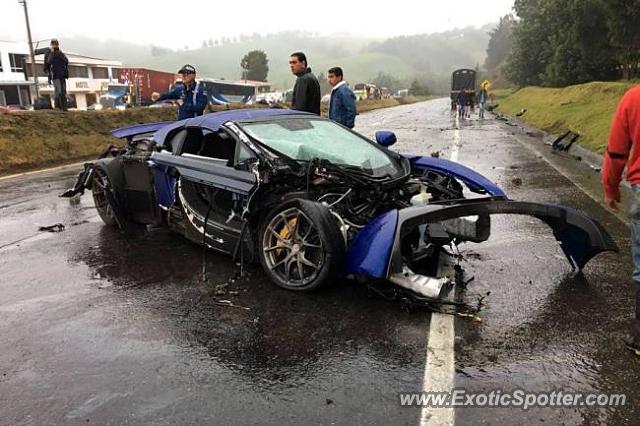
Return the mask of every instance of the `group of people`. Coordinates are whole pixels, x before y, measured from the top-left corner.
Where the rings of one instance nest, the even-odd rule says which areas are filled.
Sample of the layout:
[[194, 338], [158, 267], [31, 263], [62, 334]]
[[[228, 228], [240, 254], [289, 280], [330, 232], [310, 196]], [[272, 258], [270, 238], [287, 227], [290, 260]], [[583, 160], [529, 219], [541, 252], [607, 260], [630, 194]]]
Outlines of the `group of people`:
[[[460, 119], [468, 119], [471, 117], [471, 113], [475, 106], [474, 99], [474, 90], [468, 87], [459, 91], [455, 101], [458, 117]], [[484, 119], [485, 106], [488, 100], [488, 96], [487, 85], [483, 83], [475, 97], [478, 103], [478, 115], [480, 119]]]
[[[319, 81], [308, 65], [306, 55], [301, 52], [294, 52], [289, 59], [289, 65], [292, 73], [297, 77], [293, 92], [291, 107], [292, 109], [320, 115], [321, 94]], [[157, 100], [177, 100], [179, 105], [178, 118], [180, 120], [202, 115], [208, 103], [208, 97], [204, 88], [195, 81], [196, 71], [192, 65], [185, 65], [178, 72], [182, 78], [181, 84], [177, 84], [172, 90], [160, 96]], [[332, 87], [329, 103], [328, 118], [349, 128], [353, 128], [355, 124], [356, 110], [356, 97], [344, 80], [343, 70], [339, 67], [332, 67], [327, 73], [329, 83]]]
[[[175, 85], [173, 89], [161, 95], [157, 100], [176, 100], [179, 106], [178, 115], [178, 121], [202, 115], [208, 103], [208, 95], [204, 87], [196, 81], [196, 68], [188, 64], [182, 67], [178, 72], [181, 76], [181, 83]], [[306, 55], [302, 52], [295, 52], [290, 55], [289, 64], [292, 73], [297, 77], [293, 92], [291, 109], [298, 110], [320, 115], [321, 94], [319, 81], [308, 65]], [[345, 82], [342, 67], [333, 67], [328, 70], [327, 79], [332, 88], [329, 103], [328, 118], [349, 128], [353, 128], [355, 124], [356, 110], [356, 96]], [[48, 82], [54, 86], [54, 104], [56, 109], [67, 111], [66, 92], [66, 81], [69, 77], [68, 66], [68, 58], [60, 49], [58, 40], [52, 39], [44, 60], [44, 70], [48, 77]]]

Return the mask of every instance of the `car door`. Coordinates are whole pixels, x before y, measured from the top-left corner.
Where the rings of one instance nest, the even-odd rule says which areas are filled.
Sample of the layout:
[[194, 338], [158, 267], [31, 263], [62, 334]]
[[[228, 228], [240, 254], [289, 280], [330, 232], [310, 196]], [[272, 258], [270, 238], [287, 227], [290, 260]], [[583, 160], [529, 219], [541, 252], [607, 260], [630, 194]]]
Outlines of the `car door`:
[[245, 167], [238, 167], [239, 163], [253, 156], [252, 152], [232, 134], [223, 128], [213, 131], [196, 127], [182, 129], [174, 135], [169, 144], [172, 152], [162, 151], [151, 156], [155, 163], [172, 168], [177, 172], [177, 194], [183, 213], [183, 218], [190, 238], [200, 242], [204, 241], [213, 248], [228, 253], [233, 253], [242, 229], [242, 213], [257, 182], [256, 175]]

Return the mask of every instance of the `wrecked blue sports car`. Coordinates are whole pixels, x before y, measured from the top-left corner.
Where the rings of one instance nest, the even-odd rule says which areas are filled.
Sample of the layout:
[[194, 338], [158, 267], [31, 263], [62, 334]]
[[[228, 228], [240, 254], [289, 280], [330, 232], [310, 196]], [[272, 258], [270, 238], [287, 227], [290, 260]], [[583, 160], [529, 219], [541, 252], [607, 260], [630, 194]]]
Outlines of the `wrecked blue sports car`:
[[178, 122], [144, 124], [114, 130], [111, 134], [126, 141], [122, 147], [111, 146], [97, 161], [87, 163], [74, 188], [62, 195], [72, 196], [90, 188], [99, 215], [107, 225], [128, 229], [145, 225], [164, 225], [211, 249], [260, 262], [267, 276], [278, 286], [291, 290], [312, 290], [325, 286], [339, 276], [391, 282], [424, 297], [438, 299], [444, 283], [429, 267], [442, 246], [466, 241], [479, 243], [488, 239], [493, 214], [518, 214], [534, 216], [549, 225], [571, 265], [579, 270], [597, 253], [617, 249], [609, 234], [592, 218], [580, 211], [562, 206], [512, 201], [499, 187], [481, 175], [460, 164], [437, 158], [400, 154], [388, 149], [397, 139], [388, 130], [376, 133], [376, 143], [346, 128], [318, 116], [286, 109], [222, 111]]

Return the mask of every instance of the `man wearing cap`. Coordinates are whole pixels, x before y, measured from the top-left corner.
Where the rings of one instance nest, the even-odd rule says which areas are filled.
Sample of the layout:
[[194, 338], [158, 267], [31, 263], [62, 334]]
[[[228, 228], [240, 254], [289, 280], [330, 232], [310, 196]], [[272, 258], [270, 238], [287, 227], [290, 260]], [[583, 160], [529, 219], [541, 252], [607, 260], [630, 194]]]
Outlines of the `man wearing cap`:
[[54, 85], [54, 100], [55, 108], [63, 111], [67, 111], [66, 98], [66, 80], [69, 76], [68, 71], [68, 60], [65, 54], [59, 49], [59, 43], [57, 39], [52, 39], [50, 43], [50, 50], [45, 53], [44, 64], [44, 71], [48, 77], [48, 83]]
[[195, 81], [196, 71], [193, 66], [186, 64], [178, 72], [181, 76], [182, 82], [175, 85], [173, 89], [159, 97], [157, 101], [166, 100], [177, 100], [179, 105], [178, 120], [181, 120], [202, 115], [208, 103], [208, 97], [207, 93], [201, 85]]

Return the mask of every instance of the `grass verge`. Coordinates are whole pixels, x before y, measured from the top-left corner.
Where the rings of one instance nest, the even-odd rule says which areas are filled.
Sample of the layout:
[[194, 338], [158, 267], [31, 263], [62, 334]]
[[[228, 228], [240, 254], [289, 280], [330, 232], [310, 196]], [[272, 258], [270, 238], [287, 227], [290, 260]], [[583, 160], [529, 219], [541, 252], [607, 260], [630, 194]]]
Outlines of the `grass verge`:
[[638, 82], [594, 82], [561, 88], [526, 87], [498, 101], [498, 110], [505, 114], [512, 116], [524, 109], [527, 111], [518, 119], [527, 124], [554, 134], [560, 134], [570, 130], [583, 136], [577, 141], [583, 147], [598, 153], [603, 153], [606, 147], [612, 119], [618, 103], [626, 91]]

